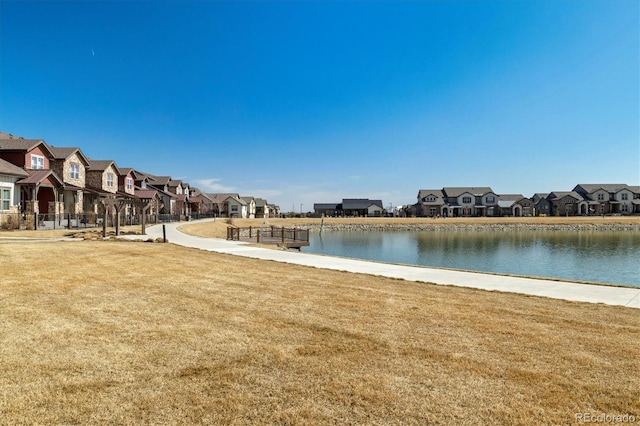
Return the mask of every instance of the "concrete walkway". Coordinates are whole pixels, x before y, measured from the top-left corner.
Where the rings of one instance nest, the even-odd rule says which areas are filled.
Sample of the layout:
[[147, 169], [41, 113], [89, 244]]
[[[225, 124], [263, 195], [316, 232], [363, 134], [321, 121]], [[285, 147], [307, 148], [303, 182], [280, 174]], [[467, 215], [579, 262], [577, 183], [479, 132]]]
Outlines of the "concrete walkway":
[[[315, 267], [319, 268], [369, 274], [418, 282], [425, 282], [443, 285], [450, 285], [480, 289], [516, 293], [575, 301], [640, 308], [640, 288], [617, 287], [498, 275], [414, 266], [399, 265], [280, 250], [253, 247], [246, 243], [218, 239], [189, 236], [177, 230], [185, 222], [165, 223], [167, 240], [172, 243], [183, 246], [253, 258]], [[162, 225], [155, 225], [147, 228], [147, 237], [162, 238], [163, 234]]]

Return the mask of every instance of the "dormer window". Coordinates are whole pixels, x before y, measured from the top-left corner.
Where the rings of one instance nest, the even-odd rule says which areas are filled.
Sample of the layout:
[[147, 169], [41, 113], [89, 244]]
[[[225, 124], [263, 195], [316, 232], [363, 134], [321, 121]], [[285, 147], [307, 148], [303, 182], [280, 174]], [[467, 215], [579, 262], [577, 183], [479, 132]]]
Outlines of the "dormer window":
[[432, 196], [428, 196], [423, 199], [424, 202], [434, 202], [436, 201], [436, 197], [431, 195]]
[[107, 187], [112, 188], [114, 187], [114, 174], [110, 173], [109, 172], [106, 176], [106, 181]]
[[495, 203], [495, 197], [493, 196], [487, 196], [486, 198], [486, 202], [489, 204], [491, 204]]
[[604, 201], [604, 194], [602, 193], [598, 193], [597, 196], [597, 200], [600, 201]]
[[133, 179], [129, 177], [127, 177], [126, 180], [126, 189], [129, 190], [133, 190]]
[[141, 183], [141, 185], [140, 185], [142, 189], [146, 189], [147, 187], [146, 181], [144, 180], [142, 180]]
[[31, 154], [31, 169], [44, 169], [44, 157], [39, 155]]
[[469, 196], [466, 196], [462, 197], [462, 203], [466, 204], [470, 204], [472, 202], [472, 198]]

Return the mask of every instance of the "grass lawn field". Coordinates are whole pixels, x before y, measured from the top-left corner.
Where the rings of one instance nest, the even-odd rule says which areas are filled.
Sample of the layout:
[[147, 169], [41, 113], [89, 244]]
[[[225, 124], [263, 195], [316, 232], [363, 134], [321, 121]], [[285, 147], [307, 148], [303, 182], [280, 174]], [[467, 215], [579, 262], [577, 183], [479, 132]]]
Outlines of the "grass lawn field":
[[640, 318], [636, 309], [573, 302], [402, 281], [218, 254], [164, 244], [104, 241], [0, 243], [0, 424], [379, 424], [518, 424], [574, 424], [578, 413], [634, 416], [640, 420]]

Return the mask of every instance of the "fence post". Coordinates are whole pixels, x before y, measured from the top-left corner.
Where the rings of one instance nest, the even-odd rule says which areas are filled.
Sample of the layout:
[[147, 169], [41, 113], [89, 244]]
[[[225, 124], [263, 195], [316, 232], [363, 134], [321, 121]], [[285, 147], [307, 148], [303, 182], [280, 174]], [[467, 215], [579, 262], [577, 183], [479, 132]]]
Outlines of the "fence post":
[[260, 243], [260, 229], [258, 229], [256, 234], [257, 236], [257, 243]]
[[285, 236], [285, 229], [283, 226], [281, 229], [282, 233], [281, 231], [281, 241], [284, 246]]
[[162, 225], [163, 233], [163, 241], [164, 243], [168, 242], [166, 240], [166, 225], [164, 224]]
[[38, 213], [35, 213], [34, 211], [34, 230], [37, 230], [38, 228]]

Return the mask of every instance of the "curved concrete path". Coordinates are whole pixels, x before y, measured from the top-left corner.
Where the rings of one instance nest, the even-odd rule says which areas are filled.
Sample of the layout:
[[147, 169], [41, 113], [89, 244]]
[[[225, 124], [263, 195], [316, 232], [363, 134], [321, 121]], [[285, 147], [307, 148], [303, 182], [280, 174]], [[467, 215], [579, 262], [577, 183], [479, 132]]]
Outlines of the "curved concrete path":
[[[248, 257], [327, 269], [369, 274], [420, 282], [450, 285], [496, 291], [525, 294], [573, 301], [625, 306], [633, 308], [640, 308], [640, 288], [619, 287], [576, 283], [539, 279], [498, 275], [414, 266], [392, 264], [280, 250], [276, 250], [254, 247], [246, 243], [220, 239], [196, 237], [185, 234], [176, 229], [185, 222], [165, 223], [167, 239], [170, 243], [193, 248]], [[155, 225], [147, 228], [147, 237], [162, 238], [163, 234], [162, 225]]]

